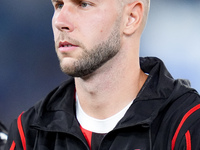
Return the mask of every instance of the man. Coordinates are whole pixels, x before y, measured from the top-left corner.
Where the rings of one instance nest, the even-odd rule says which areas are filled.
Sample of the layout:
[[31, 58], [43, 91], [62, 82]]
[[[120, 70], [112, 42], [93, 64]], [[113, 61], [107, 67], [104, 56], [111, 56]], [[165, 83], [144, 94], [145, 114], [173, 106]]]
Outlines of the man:
[[140, 37], [145, 26], [149, 9], [149, 0], [51, 0], [55, 9], [52, 23], [55, 41], [55, 46], [62, 71], [73, 77], [48, 94], [46, 98], [19, 116], [17, 120], [12, 123], [6, 148], [11, 150], [28, 149], [47, 150], [51, 149], [62, 150], [126, 150], [195, 150], [200, 149], [199, 135], [200, 115], [200, 98], [196, 91], [190, 88], [187, 81], [181, 80], [174, 80], [168, 72], [161, 60], [154, 58], [139, 58]]

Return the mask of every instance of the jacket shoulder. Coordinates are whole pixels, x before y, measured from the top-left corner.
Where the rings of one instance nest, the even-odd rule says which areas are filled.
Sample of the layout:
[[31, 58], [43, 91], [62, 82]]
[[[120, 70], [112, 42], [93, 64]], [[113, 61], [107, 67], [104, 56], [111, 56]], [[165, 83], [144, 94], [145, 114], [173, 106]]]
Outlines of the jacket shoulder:
[[[20, 115], [19, 117], [12, 122], [9, 131], [8, 140], [5, 149], [10, 149], [14, 142], [15, 147], [18, 149], [23, 149], [23, 143], [21, 138], [21, 134], [25, 135], [24, 136], [24, 138], [27, 148], [28, 149], [32, 149], [34, 145], [35, 138], [38, 131], [33, 128], [32, 126], [38, 118], [44, 113], [50, 102], [53, 98], [55, 101], [55, 97], [54, 96], [58, 94], [56, 93], [62, 93], [62, 92], [70, 87], [74, 87], [73, 86], [74, 83], [72, 78], [70, 78], [70, 79], [60, 85], [50, 92], [44, 99], [39, 101], [33, 106], [21, 114]], [[21, 133], [19, 127], [20, 127], [22, 131]]]
[[[184, 107], [183, 108], [182, 106], [183, 112], [181, 115], [181, 119], [180, 120], [173, 136], [171, 146], [172, 146], [172, 150], [177, 149], [185, 149], [189, 147], [191, 148], [192, 147], [195, 149], [200, 149], [200, 144], [195, 140], [200, 138], [200, 130], [199, 125], [200, 127], [200, 97], [198, 93], [196, 92], [190, 92], [189, 96], [185, 97], [187, 99], [186, 103]], [[185, 109], [183, 109], [184, 108], [185, 106]], [[182, 98], [184, 99], [184, 97]], [[182, 105], [184, 105], [183, 103]]]

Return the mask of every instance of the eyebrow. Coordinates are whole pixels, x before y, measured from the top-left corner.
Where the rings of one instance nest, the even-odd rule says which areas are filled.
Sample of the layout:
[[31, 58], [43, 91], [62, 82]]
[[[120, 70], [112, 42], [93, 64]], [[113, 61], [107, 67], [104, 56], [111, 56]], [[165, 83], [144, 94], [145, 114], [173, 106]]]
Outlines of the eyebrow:
[[57, 2], [62, 0], [51, 0], [51, 2]]

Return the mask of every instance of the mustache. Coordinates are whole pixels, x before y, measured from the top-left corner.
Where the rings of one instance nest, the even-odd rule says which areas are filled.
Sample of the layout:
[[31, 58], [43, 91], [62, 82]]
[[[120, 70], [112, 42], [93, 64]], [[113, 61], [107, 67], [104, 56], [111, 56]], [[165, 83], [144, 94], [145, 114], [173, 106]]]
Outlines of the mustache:
[[72, 38], [69, 36], [65, 34], [61, 34], [63, 33], [60, 34], [56, 37], [54, 37], [55, 45], [57, 47], [58, 47], [60, 42], [63, 41], [61, 42], [66, 41], [69, 43], [73, 45], [76, 45], [84, 49], [86, 48], [84, 45], [84, 44], [77, 40], [73, 38]]

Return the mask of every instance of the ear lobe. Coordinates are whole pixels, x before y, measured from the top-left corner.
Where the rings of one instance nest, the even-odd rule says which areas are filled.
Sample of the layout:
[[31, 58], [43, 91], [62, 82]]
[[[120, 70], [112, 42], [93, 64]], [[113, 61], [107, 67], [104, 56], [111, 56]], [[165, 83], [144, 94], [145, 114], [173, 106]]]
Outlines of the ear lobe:
[[127, 21], [125, 25], [124, 33], [128, 35], [133, 34], [141, 25], [141, 23], [143, 19], [143, 3], [140, 2], [140, 1], [136, 1], [132, 3], [127, 5], [126, 11]]

